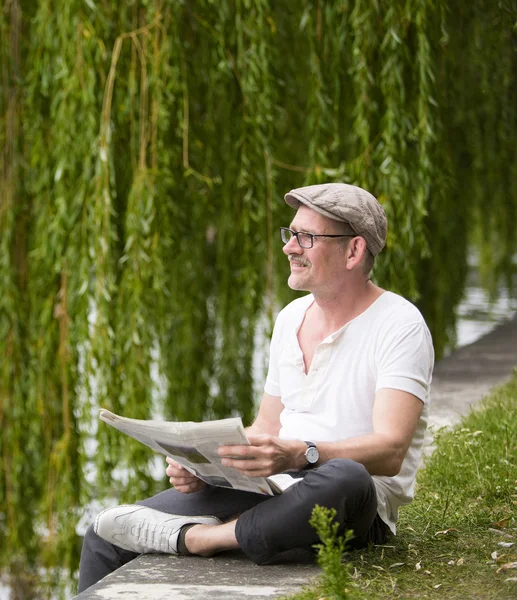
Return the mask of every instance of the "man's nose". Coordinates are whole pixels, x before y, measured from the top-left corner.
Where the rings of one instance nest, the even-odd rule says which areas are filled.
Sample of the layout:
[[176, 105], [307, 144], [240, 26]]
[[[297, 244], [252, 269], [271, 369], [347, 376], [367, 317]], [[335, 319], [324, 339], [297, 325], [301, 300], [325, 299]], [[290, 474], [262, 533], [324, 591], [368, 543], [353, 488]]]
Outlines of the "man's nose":
[[296, 254], [300, 254], [303, 252], [303, 248], [301, 248], [297, 240], [296, 236], [293, 236], [288, 242], [284, 244], [283, 249], [284, 254], [288, 255], [296, 253]]

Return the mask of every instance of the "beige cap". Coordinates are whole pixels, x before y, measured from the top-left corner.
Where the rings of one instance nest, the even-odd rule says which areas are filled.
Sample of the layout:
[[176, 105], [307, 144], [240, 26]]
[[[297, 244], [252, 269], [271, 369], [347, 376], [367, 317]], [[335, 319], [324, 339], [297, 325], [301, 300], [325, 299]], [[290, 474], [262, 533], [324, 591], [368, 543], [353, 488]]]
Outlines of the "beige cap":
[[285, 195], [284, 199], [289, 206], [297, 209], [302, 204], [331, 219], [348, 223], [358, 236], [364, 237], [368, 248], [374, 256], [380, 253], [386, 243], [387, 223], [385, 211], [374, 196], [360, 187], [342, 183], [329, 183], [303, 187], [292, 190]]

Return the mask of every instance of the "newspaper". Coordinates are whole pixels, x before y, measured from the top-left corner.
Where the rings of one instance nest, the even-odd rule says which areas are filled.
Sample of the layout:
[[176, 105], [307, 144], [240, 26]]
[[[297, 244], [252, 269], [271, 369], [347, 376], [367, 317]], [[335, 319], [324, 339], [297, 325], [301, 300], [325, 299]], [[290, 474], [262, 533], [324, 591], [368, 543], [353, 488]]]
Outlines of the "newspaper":
[[250, 445], [240, 417], [204, 422], [172, 422], [152, 420], [139, 420], [119, 416], [105, 409], [100, 409], [100, 419], [115, 428], [139, 441], [154, 450], [172, 458], [209, 485], [237, 489], [261, 494], [272, 495], [280, 494], [293, 484], [301, 480], [286, 473], [266, 477], [252, 477], [241, 474], [236, 468], [223, 466], [222, 460], [217, 451], [219, 446], [236, 445]]

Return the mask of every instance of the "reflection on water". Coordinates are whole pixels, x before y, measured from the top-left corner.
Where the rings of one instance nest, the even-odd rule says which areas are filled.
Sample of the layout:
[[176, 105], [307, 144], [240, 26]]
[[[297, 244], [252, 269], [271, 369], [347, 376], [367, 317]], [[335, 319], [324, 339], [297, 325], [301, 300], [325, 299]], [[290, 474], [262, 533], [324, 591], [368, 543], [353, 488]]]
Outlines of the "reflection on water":
[[[473, 285], [467, 287], [464, 299], [460, 304], [457, 310], [458, 319], [457, 322], [457, 347], [461, 347], [472, 343], [491, 331], [497, 324], [513, 317], [517, 311], [517, 297], [509, 297], [507, 290], [502, 290], [497, 301], [490, 303], [488, 294], [483, 290]], [[446, 354], [450, 353], [450, 348]]]

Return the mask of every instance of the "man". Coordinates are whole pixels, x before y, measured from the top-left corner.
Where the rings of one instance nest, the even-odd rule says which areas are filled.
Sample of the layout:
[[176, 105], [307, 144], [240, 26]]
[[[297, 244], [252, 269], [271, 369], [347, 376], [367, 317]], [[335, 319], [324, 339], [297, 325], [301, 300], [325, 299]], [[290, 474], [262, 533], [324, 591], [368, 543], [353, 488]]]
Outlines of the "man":
[[155, 552], [208, 556], [224, 550], [239, 548], [258, 565], [273, 561], [281, 552], [296, 548], [310, 548], [318, 539], [308, 523], [315, 504], [336, 508], [341, 533], [353, 529], [355, 547], [384, 542], [390, 529], [395, 534], [398, 508], [411, 500], [426, 424], [434, 356], [430, 334], [419, 311], [406, 300], [375, 285], [369, 277], [375, 256], [384, 248], [386, 237], [386, 213], [371, 193], [354, 186], [339, 183], [310, 186], [290, 191], [284, 200], [297, 211], [290, 227], [280, 230], [291, 269], [289, 287], [311, 293], [290, 303], [278, 316], [271, 342], [269, 371], [256, 420], [247, 431], [251, 445], [219, 448], [224, 463], [252, 476], [267, 476], [287, 471], [303, 479], [278, 496], [272, 497], [222, 488], [209, 487], [169, 458], [166, 472], [174, 487], [136, 505], [108, 509], [99, 515], [85, 537], [81, 561], [80, 592], [140, 553]]

